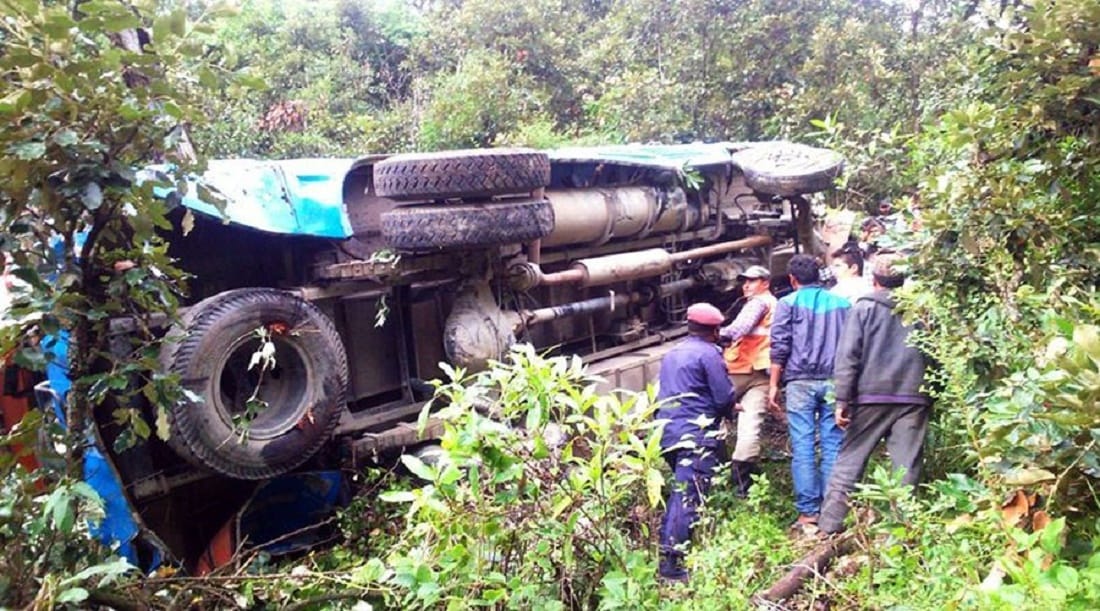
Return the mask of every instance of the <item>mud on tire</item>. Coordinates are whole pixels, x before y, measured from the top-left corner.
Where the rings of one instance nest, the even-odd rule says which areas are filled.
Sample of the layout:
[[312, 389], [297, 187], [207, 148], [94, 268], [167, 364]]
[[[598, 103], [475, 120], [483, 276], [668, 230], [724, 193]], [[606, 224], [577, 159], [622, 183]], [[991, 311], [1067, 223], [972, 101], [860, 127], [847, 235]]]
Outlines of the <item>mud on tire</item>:
[[[272, 289], [234, 289], [207, 299], [190, 308], [169, 333], [159, 357], [164, 370], [179, 375], [188, 395], [169, 407], [170, 447], [192, 464], [238, 479], [262, 479], [285, 473], [304, 463], [330, 438], [344, 405], [348, 378], [347, 358], [342, 342], [332, 322], [316, 306], [289, 293]], [[260, 344], [258, 328], [267, 328], [275, 348], [275, 366], [265, 371], [259, 365], [248, 367]], [[251, 411], [246, 404], [253, 393], [267, 404]]]
[[788, 142], [771, 142], [755, 145], [732, 154], [733, 162], [741, 168], [747, 185], [756, 191], [773, 195], [788, 196], [827, 190], [833, 186], [835, 178], [840, 175], [844, 167], [844, 159], [837, 152]]
[[472, 149], [429, 153], [402, 154], [387, 158], [374, 166], [374, 182], [376, 193], [380, 196], [398, 200], [410, 201], [526, 193], [546, 186], [550, 179], [550, 163], [546, 154], [528, 149]]
[[553, 209], [547, 200], [475, 204], [410, 206], [397, 208], [382, 215], [382, 235], [389, 245], [400, 250], [416, 251], [478, 247], [530, 241], [548, 235], [554, 226]]

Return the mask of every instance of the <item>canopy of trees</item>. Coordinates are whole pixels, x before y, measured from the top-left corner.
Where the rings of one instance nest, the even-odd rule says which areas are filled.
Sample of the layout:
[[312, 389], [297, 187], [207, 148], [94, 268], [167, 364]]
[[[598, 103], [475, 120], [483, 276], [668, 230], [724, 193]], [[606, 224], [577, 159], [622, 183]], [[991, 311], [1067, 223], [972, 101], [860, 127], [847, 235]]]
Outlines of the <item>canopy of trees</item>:
[[[263, 91], [228, 92], [211, 101], [211, 115], [226, 119], [200, 128], [207, 153], [216, 156], [297, 156], [453, 148], [520, 143], [539, 146], [577, 140], [598, 142], [714, 140], [806, 136], [814, 119], [828, 120], [859, 144], [872, 146], [879, 133], [894, 133], [898, 142], [966, 94], [978, 21], [969, 3], [925, 1], [916, 6], [896, 1], [702, 1], [626, 0], [619, 2], [435, 2], [413, 3], [322, 0], [304, 5], [262, 0], [249, 0], [216, 36], [267, 83]], [[898, 190], [901, 182], [880, 164], [869, 196]]]

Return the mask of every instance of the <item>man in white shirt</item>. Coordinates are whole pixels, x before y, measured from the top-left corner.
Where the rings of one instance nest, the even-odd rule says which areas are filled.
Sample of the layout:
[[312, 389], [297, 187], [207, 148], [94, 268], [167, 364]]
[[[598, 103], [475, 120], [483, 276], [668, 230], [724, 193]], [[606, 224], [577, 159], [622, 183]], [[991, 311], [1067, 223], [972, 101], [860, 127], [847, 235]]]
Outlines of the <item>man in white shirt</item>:
[[830, 266], [837, 280], [836, 285], [829, 290], [834, 294], [849, 300], [853, 304], [861, 297], [871, 292], [872, 286], [863, 275], [864, 262], [862, 254], [858, 247], [853, 244], [849, 243], [832, 253], [832, 262]]

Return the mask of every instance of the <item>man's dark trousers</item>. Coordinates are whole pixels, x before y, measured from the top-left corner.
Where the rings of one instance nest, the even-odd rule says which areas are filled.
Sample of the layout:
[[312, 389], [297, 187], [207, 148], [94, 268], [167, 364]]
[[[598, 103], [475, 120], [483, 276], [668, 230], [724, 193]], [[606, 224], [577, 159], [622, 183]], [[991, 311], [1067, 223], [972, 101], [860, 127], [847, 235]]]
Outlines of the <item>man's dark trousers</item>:
[[664, 454], [673, 474], [659, 541], [662, 554], [660, 573], [663, 577], [677, 579], [685, 578], [687, 573], [682, 564], [683, 552], [682, 545], [691, 539], [691, 528], [697, 519], [697, 512], [707, 492], [718, 461], [714, 448], [701, 447], [694, 449], [680, 449]]
[[829, 533], [840, 532], [848, 510], [848, 497], [864, 474], [871, 455], [883, 437], [887, 437], [887, 449], [895, 470], [904, 469], [903, 483], [914, 486], [919, 482], [925, 435], [931, 410], [931, 406], [908, 404], [865, 404], [852, 407], [851, 423], [847, 429], [829, 480], [818, 523], [820, 530]]

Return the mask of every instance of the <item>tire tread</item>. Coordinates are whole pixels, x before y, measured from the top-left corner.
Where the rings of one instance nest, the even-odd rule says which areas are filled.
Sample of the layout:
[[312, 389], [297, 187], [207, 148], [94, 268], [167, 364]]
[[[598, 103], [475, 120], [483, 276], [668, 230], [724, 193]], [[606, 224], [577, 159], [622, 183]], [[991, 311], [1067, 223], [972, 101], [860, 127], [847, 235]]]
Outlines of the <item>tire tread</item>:
[[548, 235], [554, 226], [553, 208], [545, 199], [484, 204], [472, 204], [441, 206], [400, 207], [382, 215], [382, 235], [391, 247], [408, 251], [472, 248], [531, 241]]
[[[321, 320], [318, 331], [324, 335], [324, 342], [339, 349], [333, 350], [341, 386], [330, 404], [335, 406], [324, 415], [323, 433], [317, 437], [313, 444], [291, 460], [260, 466], [234, 464], [202, 441], [198, 421], [191, 412], [200, 408], [190, 401], [182, 401], [169, 407], [170, 434], [167, 443], [180, 457], [197, 466], [239, 479], [261, 479], [273, 477], [291, 470], [303, 463], [324, 445], [335, 430], [346, 397], [348, 374], [347, 359], [342, 342], [335, 328], [325, 315], [313, 305], [283, 291], [264, 288], [247, 288], [228, 291], [206, 299], [189, 308], [168, 334], [180, 338], [176, 341], [165, 340], [160, 356], [161, 365], [166, 371], [184, 376], [192, 361], [205, 355], [196, 354], [203, 336], [211, 331], [217, 322], [243, 308], [294, 299], [303, 307], [314, 310], [301, 320]], [[298, 329], [299, 319], [293, 327]]]
[[398, 200], [408, 201], [516, 194], [528, 192], [547, 186], [550, 180], [550, 163], [547, 154], [528, 149], [474, 149], [467, 150], [398, 155], [379, 162], [374, 168], [374, 184], [376, 193], [380, 196]]

